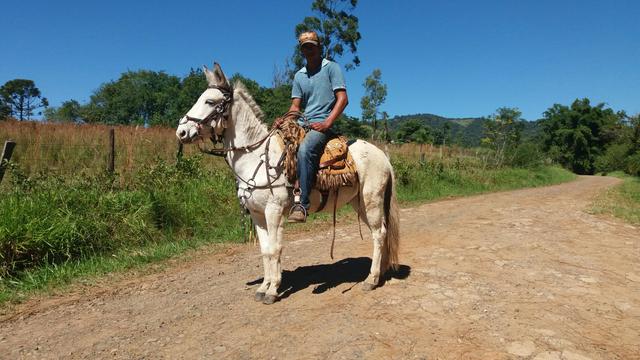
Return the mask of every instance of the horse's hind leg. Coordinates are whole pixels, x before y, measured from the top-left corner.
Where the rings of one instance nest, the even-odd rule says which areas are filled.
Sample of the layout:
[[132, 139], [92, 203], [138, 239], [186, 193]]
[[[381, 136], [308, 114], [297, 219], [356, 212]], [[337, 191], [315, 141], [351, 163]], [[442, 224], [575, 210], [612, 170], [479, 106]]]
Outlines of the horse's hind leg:
[[[370, 272], [363, 285], [363, 290], [367, 291], [372, 290], [379, 285], [381, 270], [383, 251], [383, 247], [386, 236], [386, 229], [384, 225], [384, 186], [381, 186], [381, 189], [372, 189], [365, 184], [362, 190], [362, 199], [357, 210], [369, 227], [371, 231], [373, 242], [373, 249], [372, 262]], [[356, 207], [353, 201], [354, 208]]]
[[[369, 275], [368, 276], [363, 284], [363, 290], [367, 291], [372, 290], [379, 285], [380, 277], [381, 276], [382, 252], [383, 242], [386, 236], [386, 230], [382, 224], [381, 220], [379, 225], [377, 220], [370, 222], [371, 231], [373, 240], [373, 247], [372, 262]], [[378, 216], [377, 213], [383, 214], [376, 209], [372, 211], [370, 210], [367, 211], [367, 217], [369, 218], [370, 211], [372, 216]]]

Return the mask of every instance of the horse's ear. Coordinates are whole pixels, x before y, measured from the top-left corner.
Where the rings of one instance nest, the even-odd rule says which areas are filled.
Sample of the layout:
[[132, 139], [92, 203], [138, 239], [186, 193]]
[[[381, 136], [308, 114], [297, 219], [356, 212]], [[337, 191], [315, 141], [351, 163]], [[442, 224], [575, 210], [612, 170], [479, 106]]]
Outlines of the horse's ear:
[[214, 63], [214, 67], [213, 76], [216, 84], [219, 85], [228, 85], [228, 82], [219, 64], [215, 62]]
[[215, 81], [213, 73], [208, 69], [206, 65], [203, 65], [202, 68], [208, 84], [211, 85], [215, 84]]

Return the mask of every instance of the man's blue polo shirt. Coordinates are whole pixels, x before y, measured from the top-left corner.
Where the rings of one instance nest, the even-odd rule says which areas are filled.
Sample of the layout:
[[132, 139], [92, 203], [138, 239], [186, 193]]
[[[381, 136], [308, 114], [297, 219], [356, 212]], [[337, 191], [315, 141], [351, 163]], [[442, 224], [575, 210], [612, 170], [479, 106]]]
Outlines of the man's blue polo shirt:
[[308, 73], [305, 66], [297, 72], [294, 77], [291, 98], [301, 98], [305, 114], [310, 122], [320, 122], [326, 119], [334, 107], [336, 100], [334, 91], [340, 89], [346, 89], [345, 81], [339, 65], [334, 62], [323, 58], [320, 70], [314, 73]]

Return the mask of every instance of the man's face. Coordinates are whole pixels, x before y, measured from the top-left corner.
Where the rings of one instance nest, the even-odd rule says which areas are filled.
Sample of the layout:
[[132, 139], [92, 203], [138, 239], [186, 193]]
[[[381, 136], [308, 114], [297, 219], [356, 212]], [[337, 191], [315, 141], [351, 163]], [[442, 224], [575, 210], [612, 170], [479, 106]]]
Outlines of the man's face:
[[320, 56], [319, 46], [310, 43], [306, 43], [301, 46], [301, 51], [303, 55], [306, 59], [311, 59]]

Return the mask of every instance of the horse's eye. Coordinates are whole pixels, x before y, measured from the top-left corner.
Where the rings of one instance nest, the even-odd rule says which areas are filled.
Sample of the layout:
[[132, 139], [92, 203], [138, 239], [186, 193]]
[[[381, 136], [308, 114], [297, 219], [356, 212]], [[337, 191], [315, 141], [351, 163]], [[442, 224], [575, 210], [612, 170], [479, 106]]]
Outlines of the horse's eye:
[[214, 101], [210, 99], [209, 99], [205, 101], [206, 104], [211, 105], [215, 105], [215, 101]]

